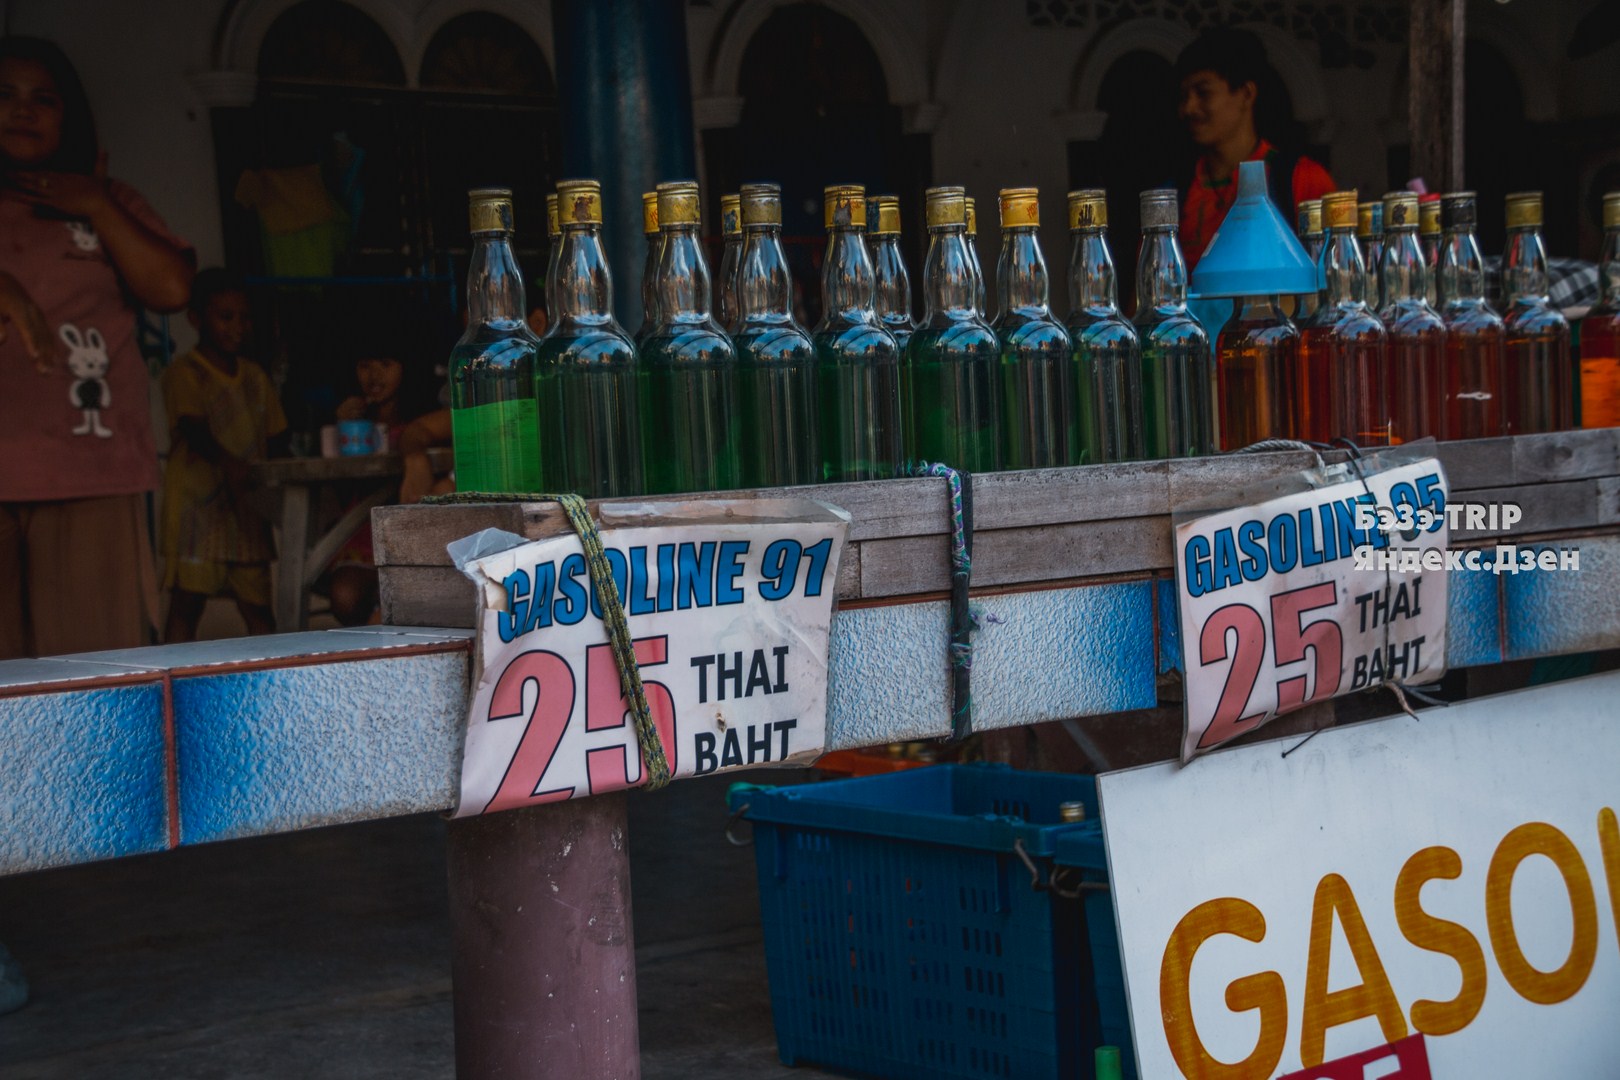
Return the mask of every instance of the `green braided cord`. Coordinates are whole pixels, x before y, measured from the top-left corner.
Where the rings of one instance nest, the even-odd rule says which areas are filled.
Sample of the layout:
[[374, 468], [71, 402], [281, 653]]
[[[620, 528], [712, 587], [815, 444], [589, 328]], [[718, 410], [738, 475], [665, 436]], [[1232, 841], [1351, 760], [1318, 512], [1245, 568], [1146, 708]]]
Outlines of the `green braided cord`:
[[599, 598], [612, 652], [618, 669], [623, 697], [630, 703], [633, 722], [645, 766], [647, 790], [656, 790], [668, 784], [672, 779], [666, 754], [652, 718], [635, 655], [630, 631], [618, 589], [611, 572], [596, 524], [589, 513], [586, 501], [577, 494], [455, 492], [423, 498], [423, 503], [438, 504], [557, 502], [562, 506], [584, 549], [590, 576]]

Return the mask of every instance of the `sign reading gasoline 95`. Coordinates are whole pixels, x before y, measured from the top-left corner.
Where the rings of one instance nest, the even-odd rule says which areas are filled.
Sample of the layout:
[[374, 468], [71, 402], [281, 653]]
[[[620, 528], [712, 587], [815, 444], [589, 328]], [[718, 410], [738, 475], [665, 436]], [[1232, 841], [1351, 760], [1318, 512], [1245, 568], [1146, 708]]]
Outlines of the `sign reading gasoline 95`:
[[[702, 775], [724, 769], [811, 760], [824, 748], [829, 624], [847, 518], [821, 505], [796, 499], [786, 510], [799, 516], [749, 521], [743, 510], [714, 523], [604, 529], [605, 554], [628, 622], [649, 708], [672, 776]], [[463, 569], [480, 584], [479, 673], [469, 715], [457, 816], [468, 816], [634, 787], [646, 782], [646, 770], [603, 620], [602, 599], [590, 577], [581, 542], [571, 534], [513, 547], [470, 563]]]
[[[1445, 551], [1449, 538], [1446, 481], [1437, 460], [1428, 459], [1178, 524], [1175, 531], [1176, 571], [1186, 684], [1183, 761], [1263, 725], [1274, 717], [1309, 704], [1385, 683], [1426, 684], [1444, 673], [1447, 586], [1443, 569], [1414, 573], [1392, 573], [1389, 560], [1368, 560], [1368, 552], [1410, 552], [1416, 566], [1425, 550]], [[1404, 530], [1380, 528], [1380, 519], [1410, 526]]]

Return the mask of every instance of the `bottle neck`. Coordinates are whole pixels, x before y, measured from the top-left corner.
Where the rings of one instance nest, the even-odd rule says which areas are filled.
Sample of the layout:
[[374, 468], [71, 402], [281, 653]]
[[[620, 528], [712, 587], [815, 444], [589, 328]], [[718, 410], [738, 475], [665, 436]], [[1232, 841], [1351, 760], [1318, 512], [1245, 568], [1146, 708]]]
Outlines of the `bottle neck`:
[[1088, 311], [1101, 314], [1111, 313], [1117, 310], [1117, 278], [1110, 248], [1107, 243], [1105, 229], [1081, 229], [1073, 234], [1069, 272], [1069, 288], [1070, 308], [1072, 312]]
[[958, 321], [977, 316], [978, 278], [974, 271], [963, 227], [958, 225], [930, 228], [930, 241], [924, 269], [924, 291], [925, 319], [931, 323], [942, 321]]
[[656, 293], [661, 323], [703, 321], [710, 317], [711, 289], [710, 271], [697, 234], [697, 224], [670, 225], [663, 229], [656, 277], [657, 285]]
[[747, 227], [741, 252], [738, 285], [739, 318], [744, 322], [782, 322], [792, 319], [791, 279], [786, 258], [780, 242], [780, 227], [773, 225], [752, 225]]
[[967, 234], [964, 229], [963, 237], [974, 281], [974, 310], [981, 318], [986, 315], [986, 296], [987, 288], [977, 248], [976, 236]]
[[643, 325], [655, 324], [657, 320], [658, 305], [657, 292], [657, 272], [662, 243], [661, 233], [645, 234], [646, 247], [641, 284], [641, 294], [643, 313]]
[[1482, 258], [1473, 229], [1466, 227], [1448, 231], [1444, 236], [1440, 267], [1440, 282], [1442, 291], [1448, 302], [1485, 301], [1485, 276]]
[[1187, 272], [1175, 227], [1157, 227], [1143, 232], [1138, 264], [1138, 314], [1150, 310], [1170, 312], [1186, 308]]
[[1049, 311], [1049, 281], [1046, 263], [1033, 227], [1019, 227], [1004, 230], [998, 265], [998, 308], [1001, 313], [1017, 312], [1045, 316]]
[[1340, 308], [1364, 307], [1366, 265], [1353, 228], [1329, 229], [1324, 254], [1324, 269], [1329, 303]]
[[727, 236], [724, 242], [715, 299], [717, 318], [728, 328], [740, 315], [738, 295], [743, 241], [742, 236]]
[[1519, 301], [1547, 302], [1549, 289], [1546, 257], [1539, 226], [1509, 229], [1502, 265], [1502, 277], [1503, 295], [1509, 304]]
[[1256, 295], [1240, 297], [1236, 307], [1235, 316], [1239, 321], [1247, 323], [1282, 323], [1288, 321], [1280, 306], [1279, 298], [1275, 295]]
[[473, 249], [470, 256], [467, 283], [468, 325], [499, 323], [524, 322], [527, 316], [523, 279], [511, 247], [509, 232], [475, 233]]
[[1391, 305], [1426, 298], [1428, 268], [1416, 228], [1398, 228], [1387, 232], [1380, 268], [1386, 303]]
[[605, 324], [613, 321], [612, 281], [601, 239], [600, 225], [564, 225], [556, 290], [559, 321], [571, 320], [587, 324]]
[[884, 234], [872, 239], [872, 259], [875, 277], [874, 304], [877, 312], [882, 318], [909, 321], [911, 317], [911, 295], [909, 275], [895, 234]]
[[824, 319], [841, 318], [850, 322], [868, 322], [874, 317], [875, 275], [863, 234], [855, 228], [839, 228], [829, 229], [828, 242], [822, 277], [822, 294]]
[[1610, 227], [1606, 232], [1599, 269], [1604, 302], [1611, 307], [1620, 307], [1620, 227]]

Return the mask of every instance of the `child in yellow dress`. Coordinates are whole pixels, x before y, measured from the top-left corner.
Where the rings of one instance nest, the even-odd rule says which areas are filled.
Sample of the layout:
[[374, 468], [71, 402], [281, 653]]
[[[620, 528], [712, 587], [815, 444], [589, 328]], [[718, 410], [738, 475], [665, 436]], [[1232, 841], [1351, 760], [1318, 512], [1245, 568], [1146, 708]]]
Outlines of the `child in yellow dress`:
[[171, 594], [165, 641], [193, 641], [205, 602], [212, 596], [232, 595], [251, 634], [272, 632], [269, 564], [274, 552], [269, 524], [246, 503], [249, 464], [266, 456], [270, 442], [286, 430], [287, 422], [273, 384], [264, 369], [242, 354], [252, 335], [251, 309], [243, 280], [221, 269], [198, 272], [193, 285], [188, 320], [199, 332], [198, 348], [174, 361], [163, 374], [163, 389], [171, 437], [164, 487], [162, 545], [165, 562], [165, 587]]

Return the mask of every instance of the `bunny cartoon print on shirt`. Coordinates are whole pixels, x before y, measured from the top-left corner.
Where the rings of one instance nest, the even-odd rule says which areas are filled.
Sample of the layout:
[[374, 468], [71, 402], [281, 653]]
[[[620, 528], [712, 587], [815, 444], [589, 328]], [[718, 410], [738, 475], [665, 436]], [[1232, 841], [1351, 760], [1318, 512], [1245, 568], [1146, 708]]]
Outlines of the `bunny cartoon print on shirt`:
[[86, 222], [71, 220], [64, 223], [71, 234], [73, 243], [78, 250], [84, 252], [95, 252], [100, 246], [99, 236], [91, 225]]
[[64, 323], [59, 328], [59, 336], [69, 348], [67, 363], [74, 379], [69, 388], [69, 403], [82, 411], [82, 422], [71, 430], [74, 435], [94, 435], [100, 438], [110, 438], [114, 433], [102, 424], [100, 411], [111, 406], [111, 393], [106, 377], [110, 362], [102, 335], [98, 329], [91, 327], [83, 333], [72, 324]]

